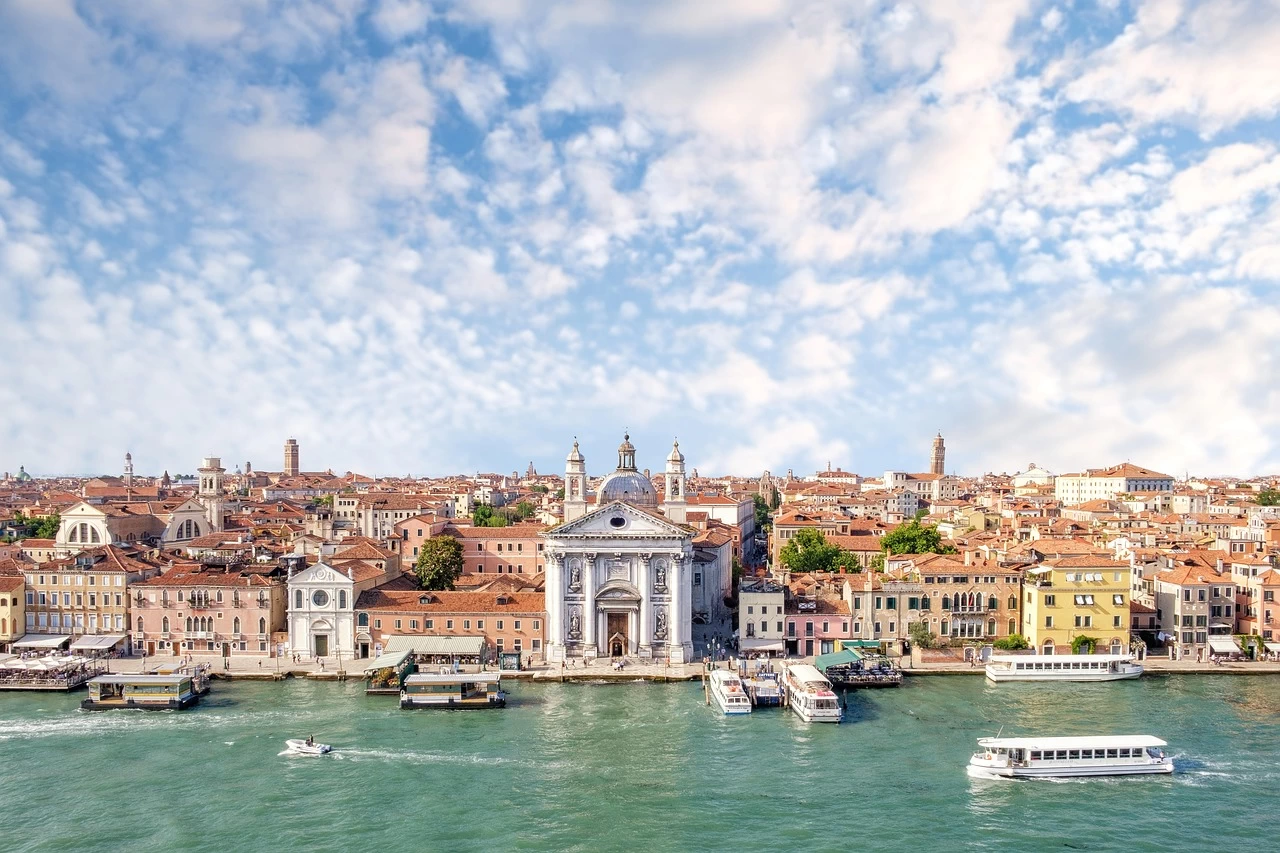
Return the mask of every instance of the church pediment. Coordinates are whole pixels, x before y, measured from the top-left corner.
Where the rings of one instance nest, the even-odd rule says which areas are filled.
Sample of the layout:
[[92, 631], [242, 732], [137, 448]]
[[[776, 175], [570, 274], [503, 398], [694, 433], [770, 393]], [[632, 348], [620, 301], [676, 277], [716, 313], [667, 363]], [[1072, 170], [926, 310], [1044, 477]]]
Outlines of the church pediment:
[[655, 537], [688, 536], [692, 535], [687, 529], [668, 520], [620, 502], [612, 502], [581, 517], [553, 528], [543, 535], [550, 537], [569, 536], [588, 536]]
[[295, 574], [290, 581], [291, 584], [328, 584], [344, 582], [349, 584], [351, 578], [322, 562]]

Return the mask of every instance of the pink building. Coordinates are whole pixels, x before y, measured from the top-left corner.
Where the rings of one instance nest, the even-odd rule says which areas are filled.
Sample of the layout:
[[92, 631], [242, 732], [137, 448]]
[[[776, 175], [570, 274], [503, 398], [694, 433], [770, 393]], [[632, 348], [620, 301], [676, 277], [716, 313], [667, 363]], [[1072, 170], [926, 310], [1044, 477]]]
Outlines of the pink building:
[[276, 652], [272, 634], [285, 630], [287, 590], [283, 578], [261, 572], [257, 569], [208, 567], [197, 564], [177, 565], [152, 579], [129, 584], [134, 646], [135, 653], [179, 656], [185, 654], [271, 657]]
[[544, 572], [543, 543], [538, 535], [547, 528], [539, 524], [516, 524], [503, 527], [477, 527], [455, 524], [434, 516], [419, 516], [398, 523], [395, 528], [405, 570], [412, 571], [421, 547], [432, 536], [451, 535], [462, 544], [465, 574], [511, 574], [536, 575]]
[[787, 655], [811, 656], [833, 652], [837, 649], [836, 641], [853, 638], [849, 605], [846, 601], [823, 596], [808, 598], [789, 596], [784, 607], [784, 641]]

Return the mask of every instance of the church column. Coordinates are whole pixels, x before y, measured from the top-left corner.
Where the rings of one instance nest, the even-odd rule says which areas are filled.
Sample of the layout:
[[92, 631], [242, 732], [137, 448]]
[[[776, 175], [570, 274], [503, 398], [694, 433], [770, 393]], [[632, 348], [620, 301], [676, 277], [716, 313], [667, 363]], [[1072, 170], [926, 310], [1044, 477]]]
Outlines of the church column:
[[547, 623], [548, 660], [564, 660], [565, 636], [563, 625], [564, 597], [562, 577], [563, 555], [549, 551], [545, 559], [545, 578], [544, 595]]
[[639, 580], [639, 587], [641, 595], [640, 611], [638, 617], [639, 624], [637, 633], [638, 651], [640, 657], [652, 657], [652, 627], [653, 623], [652, 606], [652, 579], [651, 564], [652, 554], [644, 553], [639, 556], [640, 565]]
[[684, 640], [684, 633], [681, 615], [681, 610], [683, 605], [684, 567], [682, 554], [677, 554], [672, 557], [671, 570], [668, 579], [668, 587], [670, 591], [668, 609], [668, 652], [673, 660], [681, 660], [679, 649]]
[[596, 607], [595, 598], [597, 583], [596, 553], [588, 553], [584, 555], [585, 561], [583, 583], [585, 599], [583, 617], [583, 628], [584, 656], [595, 657], [598, 651], [597, 629], [599, 618]]

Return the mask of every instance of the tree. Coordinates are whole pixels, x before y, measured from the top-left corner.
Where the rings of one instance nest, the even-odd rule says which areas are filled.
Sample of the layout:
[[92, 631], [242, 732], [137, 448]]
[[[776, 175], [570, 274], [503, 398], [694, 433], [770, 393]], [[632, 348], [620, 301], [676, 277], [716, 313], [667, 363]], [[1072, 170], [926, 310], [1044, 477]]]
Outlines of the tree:
[[1257, 503], [1261, 506], [1280, 506], [1280, 489], [1268, 488], [1259, 492], [1256, 499]]
[[463, 571], [463, 553], [461, 544], [455, 537], [444, 535], [427, 539], [421, 547], [414, 569], [420, 588], [427, 590], [452, 590], [457, 579]]
[[60, 515], [56, 513], [48, 516], [25, 517], [20, 513], [16, 513], [13, 520], [17, 524], [24, 524], [27, 529], [26, 538], [49, 539], [56, 538], [60, 525]]
[[860, 563], [855, 555], [827, 542], [821, 531], [816, 528], [806, 527], [797, 531], [781, 550], [779, 556], [782, 565], [794, 572], [805, 573], [821, 571], [832, 572], [842, 568], [854, 572], [861, 571]]
[[881, 537], [881, 549], [887, 553], [898, 554], [921, 554], [928, 553], [951, 554], [957, 553], [953, 547], [943, 544], [936, 527], [929, 525], [921, 525], [918, 519], [914, 519], [910, 522], [903, 524]]
[[473, 524], [478, 527], [502, 527], [507, 526], [508, 520], [505, 513], [496, 513], [492, 507], [485, 505], [478, 505], [473, 512]]
[[768, 529], [771, 525], [770, 510], [767, 501], [759, 494], [754, 494], [753, 498], [756, 526], [760, 529]]
[[332, 508], [335, 496], [333, 495], [325, 495], [317, 498], [315, 502], [317, 506], [326, 506]]
[[781, 496], [779, 491], [776, 486], [770, 488], [771, 490], [769, 500], [769, 509], [775, 511], [781, 507]]
[[936, 639], [935, 635], [931, 632], [925, 622], [919, 621], [910, 624], [908, 628], [909, 639], [914, 646], [924, 649], [928, 649], [933, 647]]
[[1029, 644], [1026, 638], [1020, 634], [1013, 634], [1006, 637], [1000, 638], [993, 642], [993, 646], [997, 649], [1004, 651], [1009, 651], [1020, 650], [1029, 648]]
[[540, 484], [536, 484], [530, 487], [532, 492], [540, 494], [548, 494], [550, 490], [548, 486]]
[[532, 517], [536, 511], [535, 507], [527, 501], [521, 501], [516, 504], [515, 511], [519, 519], [526, 520]]
[[1084, 635], [1079, 635], [1072, 639], [1072, 654], [1092, 654], [1097, 646], [1098, 639]]

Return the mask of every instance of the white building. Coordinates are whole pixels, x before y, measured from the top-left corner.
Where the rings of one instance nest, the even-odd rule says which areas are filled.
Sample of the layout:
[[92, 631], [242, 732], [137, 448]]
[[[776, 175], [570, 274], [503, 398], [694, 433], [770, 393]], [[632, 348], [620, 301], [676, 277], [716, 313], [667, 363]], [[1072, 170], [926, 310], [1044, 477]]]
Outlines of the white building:
[[1111, 500], [1122, 494], [1159, 491], [1172, 492], [1174, 484], [1174, 478], [1127, 462], [1107, 469], [1088, 469], [1084, 473], [1060, 475], [1054, 479], [1055, 499], [1068, 506], [1098, 499]]
[[682, 523], [686, 507], [684, 458], [675, 445], [667, 460], [664, 483], [667, 500], [660, 508], [651, 482], [635, 468], [635, 450], [627, 436], [619, 449], [618, 468], [599, 485], [595, 509], [587, 512], [585, 460], [576, 442], [566, 461], [565, 522], [541, 534], [545, 542], [547, 629], [548, 659], [553, 662], [574, 658], [635, 656], [683, 662], [692, 659], [693, 530]]
[[356, 656], [355, 603], [361, 593], [389, 578], [387, 568], [360, 560], [347, 560], [331, 564], [320, 562], [296, 572], [290, 572], [288, 583], [288, 626], [290, 651], [318, 658], [340, 655], [349, 659]]
[[955, 477], [943, 474], [925, 473], [909, 473], [893, 471], [885, 471], [883, 488], [890, 491], [904, 489], [914, 492], [918, 498], [922, 498], [931, 502], [953, 500], [958, 497], [958, 481]]
[[785, 613], [785, 593], [781, 586], [767, 579], [743, 581], [739, 589], [738, 631], [740, 648], [745, 653], [783, 654], [785, 650]]

